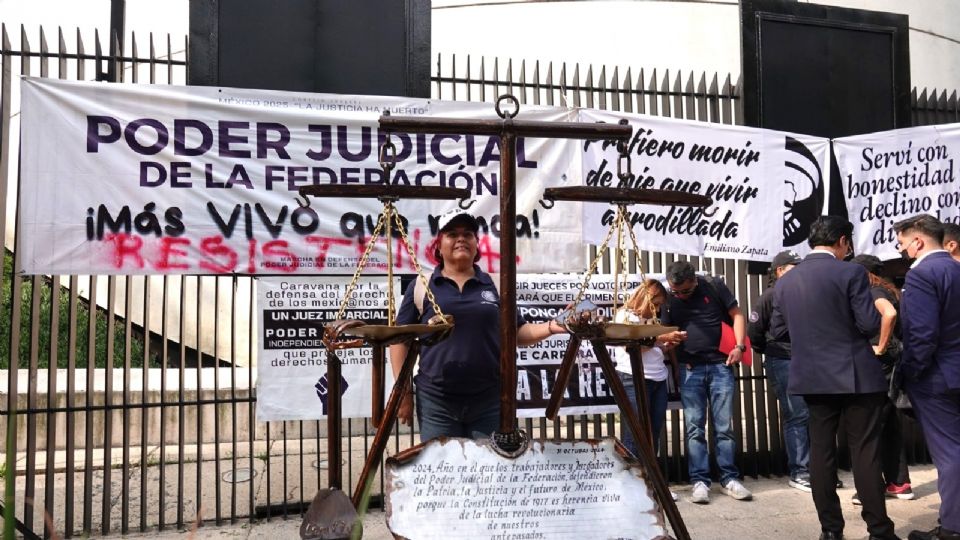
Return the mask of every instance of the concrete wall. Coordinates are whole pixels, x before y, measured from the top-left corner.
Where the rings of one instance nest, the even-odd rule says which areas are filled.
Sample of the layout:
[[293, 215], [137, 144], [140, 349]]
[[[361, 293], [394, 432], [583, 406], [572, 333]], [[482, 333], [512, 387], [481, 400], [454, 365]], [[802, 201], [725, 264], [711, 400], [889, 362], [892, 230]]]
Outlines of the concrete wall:
[[[714, 0], [710, 2], [639, 0], [634, 1], [502, 2], [495, 0], [433, 0], [433, 56], [466, 55], [520, 59], [589, 64], [690, 72], [731, 73], [735, 79], [740, 73], [739, 7], [735, 0]], [[819, 4], [907, 14], [910, 18], [911, 79], [914, 86], [943, 89], [960, 89], [960, 7], [955, 0], [816, 0]]]

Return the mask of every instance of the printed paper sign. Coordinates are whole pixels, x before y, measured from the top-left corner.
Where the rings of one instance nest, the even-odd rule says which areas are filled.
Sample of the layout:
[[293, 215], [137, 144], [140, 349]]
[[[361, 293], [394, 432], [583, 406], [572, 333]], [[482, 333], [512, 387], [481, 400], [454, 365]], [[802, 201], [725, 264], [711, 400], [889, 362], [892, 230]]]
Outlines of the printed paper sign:
[[[570, 337], [560, 333], [530, 347], [519, 347], [517, 354], [517, 417], [543, 417]], [[576, 365], [567, 384], [565, 396], [559, 411], [560, 415], [619, 413], [610, 387], [597, 360], [591, 342], [584, 341], [578, 350]], [[540, 322], [553, 318], [575, 299], [582, 283], [584, 276], [571, 274], [522, 274], [517, 279], [517, 311], [528, 321]], [[624, 286], [622, 280], [616, 290], [612, 276], [594, 275], [584, 297], [598, 306], [602, 314], [611, 319], [615, 292], [620, 307], [641, 282], [633, 275]], [[616, 360], [615, 347], [607, 347], [612, 359]], [[647, 278], [661, 279], [663, 274], [647, 274]]]
[[[263, 278], [258, 281], [259, 342], [257, 392], [257, 418], [261, 421], [284, 420], [312, 420], [325, 418], [328, 404], [327, 352], [321, 341], [323, 324], [335, 320], [348, 284], [344, 278], [320, 277], [290, 277], [286, 278]], [[336, 352], [341, 362], [342, 417], [347, 418], [362, 418], [371, 416], [372, 398], [372, 350], [368, 347], [343, 349]], [[383, 278], [363, 278], [359, 282], [342, 318], [363, 320], [369, 324], [386, 324], [387, 284]], [[393, 384], [392, 370], [387, 364], [385, 368], [387, 397]], [[399, 292], [399, 278], [394, 285]]]

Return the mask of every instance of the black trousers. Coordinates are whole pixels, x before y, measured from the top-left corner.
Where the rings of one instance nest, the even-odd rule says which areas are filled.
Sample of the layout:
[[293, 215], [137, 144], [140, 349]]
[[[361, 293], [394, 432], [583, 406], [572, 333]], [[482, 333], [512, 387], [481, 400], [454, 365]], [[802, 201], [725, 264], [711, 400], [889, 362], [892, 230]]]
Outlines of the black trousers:
[[839, 498], [836, 492], [837, 476], [837, 435], [840, 428], [846, 434], [852, 462], [856, 490], [862, 503], [861, 515], [871, 535], [882, 538], [893, 538], [895, 534], [893, 524], [886, 512], [884, 493], [885, 486], [882, 475], [881, 438], [884, 425], [884, 407], [888, 400], [886, 393], [865, 394], [831, 394], [803, 395], [809, 409], [810, 453], [810, 477], [812, 493], [822, 530], [842, 533], [845, 524]]
[[892, 401], [888, 400], [884, 407], [883, 416], [884, 427], [882, 434], [883, 445], [881, 449], [884, 479], [887, 484], [894, 483], [899, 485], [910, 482], [909, 474], [906, 456], [906, 447], [904, 443], [902, 424], [903, 420], [901, 414]]

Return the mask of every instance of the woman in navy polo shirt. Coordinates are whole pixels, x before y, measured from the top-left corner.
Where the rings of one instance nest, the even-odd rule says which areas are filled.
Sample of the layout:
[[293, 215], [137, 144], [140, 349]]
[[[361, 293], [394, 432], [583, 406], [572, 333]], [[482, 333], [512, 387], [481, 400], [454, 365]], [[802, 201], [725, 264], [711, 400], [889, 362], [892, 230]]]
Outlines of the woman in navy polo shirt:
[[[455, 325], [449, 337], [431, 346], [424, 346], [420, 351], [419, 370], [414, 380], [421, 442], [440, 436], [475, 438], [489, 435], [499, 427], [500, 335], [499, 321], [500, 305], [499, 294], [490, 276], [479, 268], [478, 236], [479, 226], [474, 216], [460, 211], [455, 211], [441, 216], [435, 254], [439, 264], [427, 281], [442, 312], [453, 316]], [[397, 324], [425, 323], [435, 315], [431, 302], [415, 301], [415, 286], [411, 284], [406, 291], [397, 316]], [[565, 331], [553, 320], [543, 323], [525, 323], [518, 314], [517, 343], [523, 347]], [[399, 412], [401, 424], [412, 425], [413, 391], [404, 396]], [[389, 347], [394, 376], [398, 374], [408, 346], [399, 344]]]

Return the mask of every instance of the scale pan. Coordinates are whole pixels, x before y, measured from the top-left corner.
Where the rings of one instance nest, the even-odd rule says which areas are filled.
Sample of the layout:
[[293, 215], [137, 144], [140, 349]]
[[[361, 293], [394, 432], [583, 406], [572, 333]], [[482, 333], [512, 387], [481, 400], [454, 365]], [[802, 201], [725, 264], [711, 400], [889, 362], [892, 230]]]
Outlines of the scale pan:
[[389, 325], [365, 325], [344, 329], [341, 334], [354, 337], [360, 337], [372, 341], [384, 341], [393, 340], [400, 337], [408, 336], [412, 337], [438, 333], [450, 330], [454, 326], [451, 324], [411, 324], [407, 325], [387, 326]]
[[632, 324], [610, 323], [604, 326], [604, 337], [613, 340], [634, 340], [654, 338], [656, 336], [678, 330], [677, 326], [666, 326], [651, 324]]

